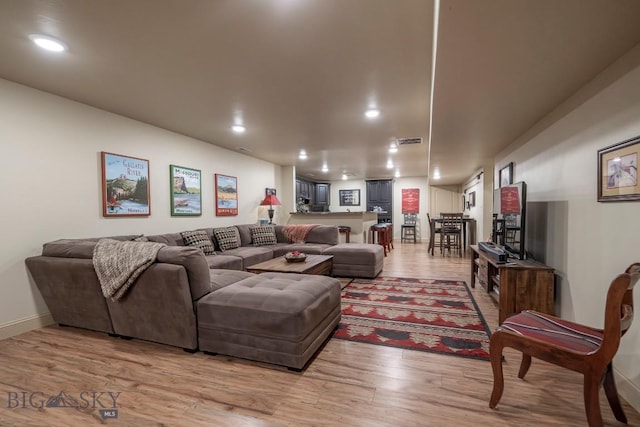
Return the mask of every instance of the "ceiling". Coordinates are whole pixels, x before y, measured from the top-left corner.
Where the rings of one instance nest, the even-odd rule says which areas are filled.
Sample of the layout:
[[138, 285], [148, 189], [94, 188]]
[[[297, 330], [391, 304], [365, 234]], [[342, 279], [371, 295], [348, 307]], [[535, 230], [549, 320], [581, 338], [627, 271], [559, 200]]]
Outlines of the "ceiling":
[[[339, 180], [344, 172], [352, 179], [390, 178], [398, 171], [401, 176], [425, 176], [437, 169], [442, 176], [439, 185], [461, 184], [521, 134], [640, 41], [640, 0], [440, 0], [437, 39], [434, 31], [435, 1], [431, 0], [47, 0], [0, 0], [0, 77], [281, 165], [295, 165], [299, 175], [317, 180]], [[37, 49], [27, 37], [34, 32], [54, 36], [69, 44], [67, 51], [59, 55]], [[387, 151], [395, 138], [423, 137], [423, 144], [401, 146], [395, 155]], [[382, 114], [375, 120], [365, 118], [364, 110], [375, 105]], [[246, 133], [234, 134], [229, 127], [239, 120], [246, 126]], [[306, 160], [297, 159], [301, 148], [309, 154]], [[330, 171], [320, 171], [325, 162]], [[391, 158], [394, 168], [385, 167]]]

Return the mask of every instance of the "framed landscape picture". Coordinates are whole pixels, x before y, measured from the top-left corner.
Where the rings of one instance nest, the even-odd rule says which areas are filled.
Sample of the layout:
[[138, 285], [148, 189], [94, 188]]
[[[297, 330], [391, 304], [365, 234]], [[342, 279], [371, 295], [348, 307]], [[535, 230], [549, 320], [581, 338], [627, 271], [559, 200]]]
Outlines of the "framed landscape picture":
[[638, 162], [640, 150], [640, 136], [632, 139], [598, 150], [598, 202], [626, 201], [635, 201], [640, 200], [640, 184], [638, 180]]
[[110, 217], [150, 216], [149, 160], [105, 152], [101, 152], [102, 178], [102, 194], [103, 216]]
[[238, 214], [237, 178], [236, 177], [219, 174], [215, 174], [215, 184], [216, 216], [233, 216]]
[[174, 165], [170, 165], [170, 183], [171, 191], [170, 195], [171, 207], [171, 216], [197, 216], [201, 215], [201, 171], [199, 170]]

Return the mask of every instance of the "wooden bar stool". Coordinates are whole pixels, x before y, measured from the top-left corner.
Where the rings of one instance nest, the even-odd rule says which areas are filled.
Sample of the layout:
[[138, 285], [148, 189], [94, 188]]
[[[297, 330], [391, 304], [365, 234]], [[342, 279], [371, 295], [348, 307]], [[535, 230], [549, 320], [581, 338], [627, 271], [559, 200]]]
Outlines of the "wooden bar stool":
[[372, 244], [378, 243], [379, 245], [383, 246], [384, 254], [385, 258], [387, 256], [387, 252], [391, 250], [390, 249], [387, 236], [388, 234], [388, 228], [383, 224], [375, 224], [370, 227], [369, 232], [370, 237], [369, 239]]
[[351, 227], [347, 226], [338, 226], [338, 230], [340, 234], [345, 234], [345, 243], [350, 243], [350, 237]]

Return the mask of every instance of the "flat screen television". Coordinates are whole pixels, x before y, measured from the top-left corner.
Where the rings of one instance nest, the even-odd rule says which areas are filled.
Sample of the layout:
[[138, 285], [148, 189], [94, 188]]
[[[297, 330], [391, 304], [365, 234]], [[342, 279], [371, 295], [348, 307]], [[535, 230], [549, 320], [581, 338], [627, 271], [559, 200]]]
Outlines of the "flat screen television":
[[526, 193], [526, 184], [523, 182], [518, 182], [494, 190], [493, 211], [493, 242], [503, 248], [511, 257], [519, 259], [525, 259], [526, 251], [525, 241]]

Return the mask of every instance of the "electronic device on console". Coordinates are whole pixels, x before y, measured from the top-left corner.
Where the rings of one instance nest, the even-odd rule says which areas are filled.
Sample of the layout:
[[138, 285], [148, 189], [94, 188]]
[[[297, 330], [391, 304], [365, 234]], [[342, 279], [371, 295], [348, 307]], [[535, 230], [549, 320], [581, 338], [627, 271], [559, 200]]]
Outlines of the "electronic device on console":
[[508, 255], [506, 251], [493, 243], [489, 242], [479, 242], [478, 245], [480, 250], [484, 251], [493, 255], [497, 258], [497, 263], [505, 263], [508, 259]]

